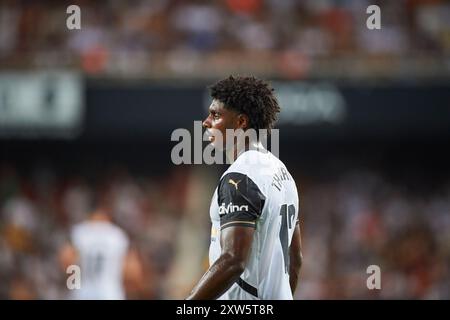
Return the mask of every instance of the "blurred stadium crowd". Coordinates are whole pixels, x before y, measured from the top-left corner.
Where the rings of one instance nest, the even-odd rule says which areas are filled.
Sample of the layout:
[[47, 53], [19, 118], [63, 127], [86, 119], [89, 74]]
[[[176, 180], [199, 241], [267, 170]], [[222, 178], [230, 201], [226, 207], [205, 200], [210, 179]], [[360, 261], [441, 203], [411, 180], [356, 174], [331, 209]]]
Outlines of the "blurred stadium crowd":
[[[450, 184], [443, 185], [435, 192], [431, 193], [427, 186], [422, 186], [419, 192], [413, 192], [407, 188], [405, 183], [393, 183], [380, 172], [363, 170], [343, 172], [335, 179], [306, 185], [303, 194], [305, 227], [303, 235], [305, 242], [305, 256], [313, 259], [305, 259], [297, 298], [330, 299], [367, 299], [371, 298], [390, 299], [448, 299], [450, 295], [450, 245]], [[369, 275], [364, 269], [373, 264], [381, 268], [381, 290], [368, 291], [365, 282]]]
[[62, 266], [59, 255], [60, 249], [69, 238], [71, 226], [88, 218], [89, 214], [100, 206], [112, 216], [114, 221], [126, 231], [131, 241], [131, 249], [137, 254], [139, 263], [132, 269], [135, 274], [132, 278], [140, 281], [125, 282], [128, 299], [158, 299], [165, 298], [163, 284], [173, 258], [173, 249], [176, 238], [176, 228], [180, 225], [179, 218], [183, 212], [185, 173], [175, 171], [164, 179], [132, 177], [124, 168], [111, 168], [95, 178], [86, 172], [81, 174], [59, 173], [50, 167], [34, 167], [29, 174], [20, 173], [14, 166], [3, 165], [0, 170], [0, 200], [1, 206], [0, 221], [0, 282], [0, 297], [4, 299], [62, 299], [70, 297], [66, 282], [68, 276]]
[[[64, 26], [68, 15], [60, 1], [23, 1], [7, 0], [0, 3], [0, 66], [17, 67], [77, 67], [91, 74], [114, 74], [162, 76], [209, 76], [242, 69], [261, 74], [273, 74], [287, 78], [300, 78], [309, 74], [312, 68], [316, 74], [335, 71], [341, 74], [363, 72], [365, 76], [374, 75], [374, 69], [394, 73], [422, 67], [422, 72], [439, 72], [440, 68], [432, 68], [438, 60], [450, 53], [450, 6], [446, 1], [436, 0], [371, 1], [367, 0], [303, 0], [224, 0], [218, 1], [198, 0], [108, 1], [103, 2], [84, 0], [70, 2], [80, 6], [82, 29], [70, 31]], [[382, 29], [375, 33], [366, 27], [367, 6], [377, 4], [382, 7], [381, 17]], [[353, 66], [342, 71], [345, 60]]]
[[[418, 197], [403, 186], [390, 183], [380, 171], [344, 171], [335, 177], [325, 180], [296, 178], [301, 188], [301, 214], [305, 262], [301, 272], [300, 284], [295, 299], [326, 299], [379, 298], [448, 299], [450, 295], [450, 194], [450, 185], [445, 185], [431, 195], [424, 194]], [[186, 203], [191, 191], [186, 187], [193, 172], [187, 169], [175, 170], [164, 179], [151, 176], [131, 175], [124, 166], [108, 169], [100, 173], [93, 183], [87, 174], [59, 174], [49, 167], [34, 167], [27, 174], [21, 173], [13, 166], [4, 164], [0, 171], [0, 231], [0, 297], [4, 299], [67, 299], [66, 275], [58, 264], [58, 247], [62, 245], [72, 224], [81, 221], [92, 209], [92, 199], [99, 196], [107, 203], [114, 219], [131, 237], [132, 246], [141, 262], [135, 269], [141, 280], [125, 284], [128, 299], [178, 299], [168, 285], [176, 257], [175, 243], [180, 240], [181, 219], [186, 213]], [[366, 268], [373, 264], [379, 265], [382, 273], [382, 290], [368, 290], [366, 286]], [[206, 207], [201, 214], [200, 229], [209, 230], [209, 218]], [[201, 242], [203, 246], [194, 250], [207, 257], [208, 240], [206, 236]]]

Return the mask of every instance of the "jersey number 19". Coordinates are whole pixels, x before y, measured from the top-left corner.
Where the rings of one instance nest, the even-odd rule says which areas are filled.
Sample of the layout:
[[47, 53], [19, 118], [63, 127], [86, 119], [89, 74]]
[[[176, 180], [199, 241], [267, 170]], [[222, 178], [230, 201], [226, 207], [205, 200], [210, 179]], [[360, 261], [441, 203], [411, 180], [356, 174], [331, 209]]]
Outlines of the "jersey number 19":
[[295, 225], [293, 220], [295, 215], [295, 206], [291, 205], [283, 204], [280, 210], [281, 222], [281, 226], [279, 235], [282, 248], [285, 266], [285, 273], [288, 273], [289, 267], [289, 255], [288, 251], [289, 247], [289, 233]]

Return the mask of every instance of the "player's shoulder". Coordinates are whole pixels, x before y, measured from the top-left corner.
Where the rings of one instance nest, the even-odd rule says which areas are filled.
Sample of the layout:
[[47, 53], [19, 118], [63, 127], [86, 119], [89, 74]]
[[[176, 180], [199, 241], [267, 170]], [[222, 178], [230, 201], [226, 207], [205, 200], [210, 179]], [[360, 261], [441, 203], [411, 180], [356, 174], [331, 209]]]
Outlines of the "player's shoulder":
[[113, 231], [117, 236], [118, 237], [125, 241], [129, 240], [128, 239], [127, 233], [120, 227], [118, 225], [112, 224], [111, 223], [111, 227]]
[[75, 234], [84, 235], [88, 234], [105, 235], [126, 239], [128, 238], [124, 230], [118, 226], [112, 223], [103, 221], [84, 221], [73, 226], [73, 233]]
[[103, 231], [103, 232], [108, 234], [109, 236], [114, 237], [119, 240], [122, 241], [127, 241], [128, 237], [125, 231], [119, 226], [111, 222], [101, 222], [103, 223], [99, 223], [97, 227]]
[[245, 179], [254, 183], [264, 194], [267, 185], [270, 184], [272, 178], [277, 169], [280, 165], [284, 166], [280, 160], [271, 153], [267, 151], [262, 152], [254, 150], [249, 150], [240, 155], [236, 160], [221, 177], [221, 181], [227, 182], [231, 179], [234, 181]]
[[79, 245], [89, 232], [88, 231], [88, 227], [86, 224], [86, 222], [81, 222], [72, 226], [70, 234], [71, 240], [73, 244]]
[[77, 223], [72, 226], [72, 233], [76, 233], [75, 234], [86, 232], [89, 228], [89, 224], [88, 226], [87, 222], [84, 221], [82, 222]]

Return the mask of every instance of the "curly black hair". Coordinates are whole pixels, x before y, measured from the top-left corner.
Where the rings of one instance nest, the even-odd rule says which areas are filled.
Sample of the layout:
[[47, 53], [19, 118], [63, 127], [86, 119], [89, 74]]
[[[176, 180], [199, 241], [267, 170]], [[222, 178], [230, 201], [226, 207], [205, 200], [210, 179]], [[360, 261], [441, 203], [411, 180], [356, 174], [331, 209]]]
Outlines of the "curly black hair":
[[274, 93], [274, 89], [266, 82], [254, 77], [236, 77], [231, 76], [216, 83], [210, 87], [211, 97], [218, 100], [223, 103], [226, 108], [242, 113], [248, 116], [249, 120], [249, 127], [256, 130], [261, 129], [271, 129], [277, 119], [277, 114], [281, 111]]

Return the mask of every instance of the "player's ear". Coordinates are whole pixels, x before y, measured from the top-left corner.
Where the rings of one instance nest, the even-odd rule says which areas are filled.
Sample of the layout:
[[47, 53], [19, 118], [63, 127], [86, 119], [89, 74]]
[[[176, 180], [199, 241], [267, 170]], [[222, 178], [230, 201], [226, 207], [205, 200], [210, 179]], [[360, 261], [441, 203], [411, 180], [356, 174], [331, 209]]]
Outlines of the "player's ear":
[[249, 128], [249, 119], [247, 115], [243, 114], [239, 114], [238, 117], [238, 128], [245, 130]]

